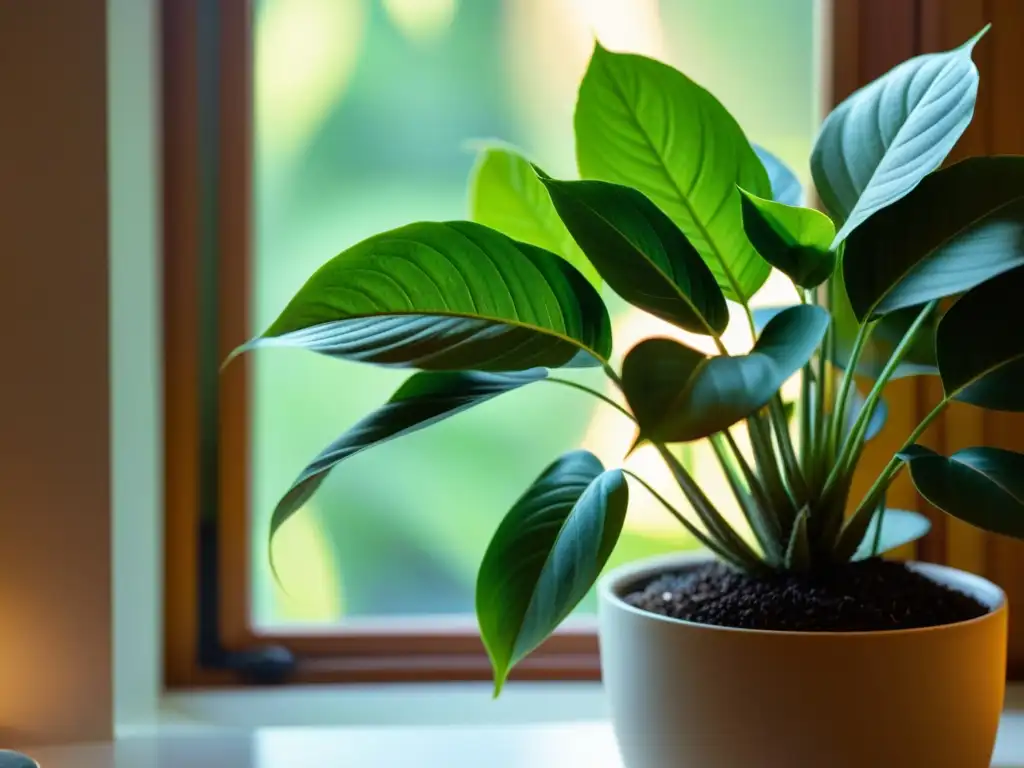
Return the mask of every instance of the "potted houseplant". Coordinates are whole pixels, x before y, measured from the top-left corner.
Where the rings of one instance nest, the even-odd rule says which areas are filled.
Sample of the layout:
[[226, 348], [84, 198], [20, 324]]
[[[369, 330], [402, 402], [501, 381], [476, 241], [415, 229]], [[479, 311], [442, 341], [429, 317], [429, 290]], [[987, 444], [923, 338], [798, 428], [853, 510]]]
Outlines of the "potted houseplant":
[[[1010, 306], [1024, 291], [1024, 157], [973, 158], [937, 170], [971, 119], [979, 80], [970, 53], [983, 32], [956, 50], [911, 59], [847, 99], [825, 120], [811, 158], [812, 175], [826, 214], [802, 205], [796, 178], [772, 155], [754, 146], [716, 98], [676, 70], [650, 59], [596, 48], [579, 92], [575, 123], [580, 180], [555, 180], [506, 145], [487, 146], [474, 174], [503, 173], [508, 194], [475, 199], [473, 221], [414, 223], [359, 242], [322, 265], [266, 331], [238, 350], [284, 345], [367, 363], [417, 369], [389, 400], [314, 458], [271, 515], [271, 536], [309, 499], [332, 468], [357, 452], [429, 425], [508, 392], [546, 379], [585, 390], [636, 421], [636, 443], [656, 446], [691, 508], [687, 514], [658, 499], [711, 552], [646, 561], [605, 575], [599, 585], [602, 663], [617, 734], [628, 768], [750, 766], [988, 766], [1002, 703], [1006, 636], [1006, 600], [999, 588], [975, 576], [933, 565], [886, 561], [878, 556], [927, 532], [925, 517], [885, 508], [886, 488], [906, 468], [927, 501], [971, 524], [1007, 535], [1024, 536], [1024, 456], [983, 446], [942, 457], [917, 442], [929, 423], [953, 400], [999, 410], [1024, 411], [1024, 326]], [[511, 668], [547, 637], [595, 584], [621, 530], [629, 499], [628, 470], [605, 468], [593, 454], [578, 450], [555, 460], [525, 492], [499, 526], [478, 573], [477, 614], [499, 691]], [[864, 498], [850, 498], [851, 476], [883, 417], [882, 390], [896, 376], [937, 373], [946, 396], [897, 451]], [[613, 367], [610, 317], [597, 289], [602, 280], [629, 303], [714, 344], [714, 355], [669, 338], [645, 339]], [[746, 522], [732, 524], [710, 501], [671, 446], [709, 438]], [[792, 280], [794, 304], [769, 313], [752, 312], [749, 301], [774, 268]], [[553, 373], [582, 366], [602, 367], [619, 394], [613, 398]], [[722, 340], [731, 309], [751, 331], [752, 349], [728, 349]], [[778, 393], [796, 375], [802, 392], [792, 417]], [[871, 384], [866, 396], [857, 393], [855, 374]]]

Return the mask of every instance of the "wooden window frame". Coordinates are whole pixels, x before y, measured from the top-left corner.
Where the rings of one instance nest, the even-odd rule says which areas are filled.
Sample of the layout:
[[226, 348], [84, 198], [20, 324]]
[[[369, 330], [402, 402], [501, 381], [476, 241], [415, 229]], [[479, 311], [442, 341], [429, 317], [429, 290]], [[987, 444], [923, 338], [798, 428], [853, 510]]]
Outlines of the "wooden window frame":
[[[444, 631], [351, 629], [339, 634], [261, 634], [251, 627], [248, 509], [249, 366], [242, 357], [219, 376], [217, 363], [249, 336], [252, 168], [251, 0], [162, 0], [165, 363], [165, 681], [172, 688], [286, 680], [293, 683], [488, 680], [491, 674], [484, 648], [471, 621]], [[832, 39], [825, 47], [824, 105], [830, 106], [897, 63], [920, 52], [951, 47], [970, 36], [998, 12], [1024, 23], [1024, 13], [1011, 6], [1017, 0], [833, 0], [823, 29]], [[597, 680], [600, 672], [596, 633], [589, 630], [561, 630], [513, 672], [513, 680]], [[854, 494], [867, 483], [939, 394], [935, 380], [912, 379], [895, 382], [887, 391], [894, 422], [879, 440], [878, 460], [866, 455], [863, 475], [855, 481]], [[921, 503], [905, 476], [893, 490], [897, 506], [923, 509], [936, 528], [916, 549], [919, 558], [950, 563], [950, 529], [945, 517]], [[985, 139], [969, 132], [958, 153], [990, 151], [1021, 139], [991, 125], [995, 91], [1011, 93], [996, 82], [978, 103]], [[985, 542], [985, 552], [1001, 551], [995, 571], [1024, 585], [1024, 559], [1006, 542]], [[1013, 37], [997, 29], [993, 36], [1003, 41], [995, 53], [981, 52], [983, 79], [996, 63], [1022, 62], [1022, 55], [1005, 42]], [[947, 447], [949, 429], [965, 431], [956, 412], [929, 432], [933, 445]], [[1020, 669], [1024, 658], [1023, 627], [1012, 640], [1011, 669]], [[202, 433], [211, 413], [215, 414], [216, 435]], [[199, 83], [210, 64], [217, 71], [213, 83]], [[273, 659], [281, 661], [269, 675], [258, 673]], [[202, 329], [216, 327], [215, 339], [204, 339]], [[215, 23], [201, 25], [202, 14], [214, 14]], [[1024, 127], [1019, 108], [1012, 117]]]

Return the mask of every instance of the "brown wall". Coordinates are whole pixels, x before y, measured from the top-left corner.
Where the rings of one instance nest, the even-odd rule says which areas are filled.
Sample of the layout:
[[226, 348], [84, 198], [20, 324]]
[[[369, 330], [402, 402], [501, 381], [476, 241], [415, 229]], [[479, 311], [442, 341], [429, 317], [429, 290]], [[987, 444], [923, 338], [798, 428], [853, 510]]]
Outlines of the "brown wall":
[[0, 493], [0, 745], [106, 738], [112, 730], [108, 340], [106, 0], [0, 0]]

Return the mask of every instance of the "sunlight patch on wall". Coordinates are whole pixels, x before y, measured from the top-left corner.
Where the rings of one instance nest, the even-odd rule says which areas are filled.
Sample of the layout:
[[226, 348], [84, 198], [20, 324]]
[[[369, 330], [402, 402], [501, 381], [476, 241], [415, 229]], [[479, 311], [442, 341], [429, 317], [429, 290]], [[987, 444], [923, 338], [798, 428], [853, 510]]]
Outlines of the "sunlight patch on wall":
[[409, 39], [418, 42], [430, 42], [438, 39], [450, 28], [458, 10], [459, 0], [383, 0], [383, 7], [396, 27]]
[[276, 0], [263, 6], [255, 23], [255, 94], [256, 128], [261, 150], [287, 157], [301, 151], [349, 85], [364, 43], [367, 14], [364, 0]]
[[274, 559], [280, 578], [280, 583], [274, 582], [274, 603], [273, 614], [277, 622], [319, 622], [337, 620], [343, 615], [343, 597], [339, 579], [341, 571], [336, 560], [329, 537], [319, 524], [319, 517], [313, 504], [307, 503], [299, 514], [294, 515], [276, 534], [272, 546]]

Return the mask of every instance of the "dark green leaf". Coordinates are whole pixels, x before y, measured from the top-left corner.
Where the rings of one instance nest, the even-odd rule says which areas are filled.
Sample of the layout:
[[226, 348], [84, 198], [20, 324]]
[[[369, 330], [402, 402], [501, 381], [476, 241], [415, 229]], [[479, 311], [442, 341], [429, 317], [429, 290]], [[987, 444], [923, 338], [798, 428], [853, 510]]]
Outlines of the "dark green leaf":
[[900, 457], [909, 464], [914, 483], [920, 493], [933, 505], [972, 525], [986, 530], [1024, 539], [1024, 456], [1000, 448], [979, 447], [962, 450], [947, 458], [923, 446], [915, 445], [900, 453]]
[[538, 367], [596, 365], [606, 361], [611, 351], [610, 319], [600, 296], [581, 274], [562, 259], [542, 249], [517, 241], [473, 222], [425, 222], [410, 225], [366, 239], [329, 261], [308, 280], [269, 329], [238, 351], [267, 346], [297, 347], [361, 362], [436, 370], [512, 371]]
[[867, 218], [909, 193], [928, 173], [938, 168], [972, 119], [978, 86], [978, 72], [971, 59], [971, 51], [983, 32], [953, 51], [918, 56], [901, 64], [846, 99], [825, 119], [811, 156], [812, 174], [818, 193], [833, 218], [844, 223], [836, 238], [837, 245]]
[[750, 241], [765, 260], [791, 278], [797, 285], [808, 289], [815, 288], [830, 277], [835, 267], [835, 254], [829, 250], [836, 229], [828, 217], [816, 210], [791, 206], [758, 197], [741, 189], [741, 198], [744, 229]]
[[565, 455], [546, 469], [506, 515], [489, 545], [478, 574], [476, 594], [476, 608], [482, 636], [494, 669], [497, 696], [511, 668], [539, 645], [562, 622], [593, 585], [614, 548], [623, 525], [628, 503], [628, 487], [621, 470], [605, 471], [598, 458], [583, 450]]
[[1024, 314], [1019, 305], [1024, 295], [1024, 266], [980, 285], [960, 298], [940, 321], [936, 337], [939, 370], [947, 396], [990, 409], [1006, 411], [1024, 411]]
[[927, 518], [917, 512], [895, 509], [886, 509], [884, 515], [876, 514], [851, 560], [863, 560], [872, 557], [875, 537], [880, 517], [882, 521], [882, 527], [877, 554], [882, 554], [896, 548], [920, 539], [930, 531], [931, 523]]
[[601, 181], [559, 181], [542, 177], [557, 211], [577, 242], [609, 285], [628, 302], [684, 329], [697, 333], [720, 336], [728, 325], [729, 315], [724, 296], [707, 265], [675, 224], [640, 192], [628, 187]]
[[311, 498], [333, 467], [357, 453], [395, 438], [417, 431], [526, 384], [545, 378], [547, 371], [541, 368], [519, 372], [498, 374], [474, 372], [419, 372], [407, 379], [386, 404], [364, 418], [321, 452], [302, 472], [278, 503], [271, 517], [270, 534], [271, 539], [281, 526]]
[[763, 407], [789, 377], [807, 363], [820, 343], [828, 325], [828, 314], [818, 306], [798, 305], [785, 310], [769, 321], [749, 355], [710, 357], [669, 339], [657, 338], [645, 340], [631, 350], [624, 359], [622, 375], [625, 394], [639, 423], [642, 437], [661, 442], [683, 442], [702, 438], [723, 430]]
[[503, 233], [516, 240], [540, 247], [559, 255], [579, 270], [594, 286], [600, 286], [601, 280], [597, 272], [581, 251], [559, 218], [547, 192], [539, 181], [532, 165], [516, 148], [493, 141], [479, 147], [476, 162], [471, 172], [469, 185], [470, 215], [473, 220]]
[[846, 288], [854, 314], [860, 319], [875, 317], [961, 292], [1024, 263], [1024, 157], [981, 157], [967, 159], [927, 176], [914, 191], [895, 204], [877, 213], [852, 233], [846, 243], [843, 265]]
[[637, 55], [612, 53], [597, 45], [579, 92], [575, 116], [577, 158], [581, 176], [623, 184], [640, 190], [675, 222], [708, 264], [727, 298], [745, 303], [762, 286], [771, 269], [759, 256], [743, 234], [737, 185], [765, 198], [773, 193], [766, 172], [735, 120], [711, 94], [672, 67]]
[[753, 148], [758, 158], [762, 163], [769, 177], [772, 199], [781, 203], [792, 206], [801, 206], [804, 201], [804, 193], [796, 174], [779, 158], [761, 146], [754, 144]]

